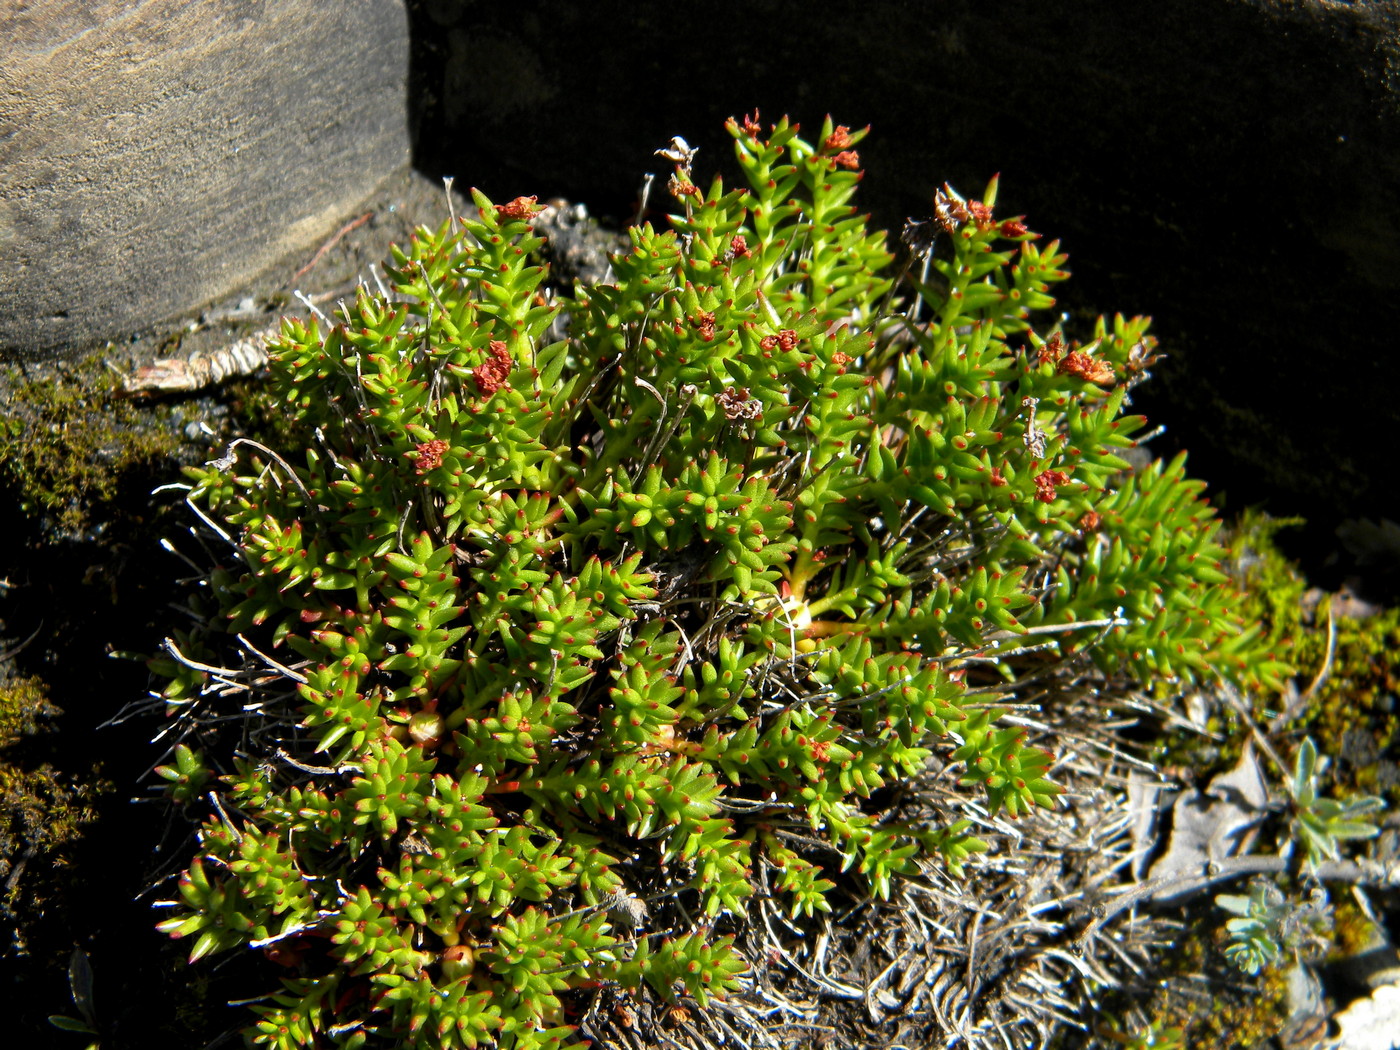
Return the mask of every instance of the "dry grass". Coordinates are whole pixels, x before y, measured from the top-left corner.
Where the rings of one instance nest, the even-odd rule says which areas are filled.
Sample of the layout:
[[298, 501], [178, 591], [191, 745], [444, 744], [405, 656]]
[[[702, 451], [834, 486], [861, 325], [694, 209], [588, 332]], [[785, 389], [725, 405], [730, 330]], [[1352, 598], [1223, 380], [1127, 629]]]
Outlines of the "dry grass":
[[[1135, 886], [1133, 816], [1128, 799], [1129, 775], [1151, 769], [1117, 735], [1156, 705], [1127, 692], [1118, 703], [1104, 698], [1106, 684], [1091, 674], [1033, 699], [1040, 710], [1020, 719], [1062, 756], [1054, 776], [1067, 789], [1057, 809], [1036, 811], [1015, 821], [992, 816], [955, 779], [956, 769], [936, 767], [918, 782], [902, 785], [889, 802], [888, 819], [971, 819], [992, 850], [967, 862], [964, 879], [953, 879], [929, 864], [922, 879], [900, 882], [890, 901], [864, 896], [852, 878], [831, 894], [834, 911], [814, 919], [788, 917], [762, 875], [741, 943], [752, 967], [745, 992], [705, 1010], [669, 1011], [660, 999], [639, 1001], [599, 988], [583, 1016], [581, 1033], [605, 1048], [683, 1047], [701, 1050], [806, 1046], [876, 1050], [935, 1047], [1001, 1050], [1086, 1043], [1102, 994], [1118, 987], [1148, 995], [1154, 984], [1154, 953], [1169, 947], [1177, 925], [1168, 919], [1131, 908], [1100, 922], [1103, 900]], [[826, 846], [807, 836], [814, 861]]]

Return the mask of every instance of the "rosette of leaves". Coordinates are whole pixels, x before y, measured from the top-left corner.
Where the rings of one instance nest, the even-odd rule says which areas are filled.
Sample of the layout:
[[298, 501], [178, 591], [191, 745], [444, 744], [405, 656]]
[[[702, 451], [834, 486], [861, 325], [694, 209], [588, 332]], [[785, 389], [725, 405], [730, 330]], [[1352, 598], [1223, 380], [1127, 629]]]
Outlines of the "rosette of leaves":
[[1325, 945], [1332, 926], [1332, 917], [1325, 891], [1318, 887], [1309, 901], [1290, 900], [1275, 884], [1257, 879], [1251, 886], [1248, 896], [1222, 894], [1215, 898], [1216, 905], [1236, 916], [1226, 922], [1230, 940], [1223, 954], [1243, 972], [1252, 975], [1279, 961], [1285, 951], [1298, 952], [1305, 946]]
[[1379, 834], [1379, 827], [1366, 818], [1385, 809], [1383, 801], [1373, 796], [1354, 798], [1345, 802], [1319, 796], [1319, 779], [1328, 766], [1328, 759], [1319, 756], [1312, 738], [1305, 738], [1299, 748], [1291, 781], [1288, 785], [1294, 808], [1292, 829], [1295, 840], [1303, 846], [1309, 863], [1315, 866], [1323, 861], [1340, 859], [1339, 844], [1343, 841], [1371, 839]]
[[166, 700], [203, 747], [180, 752], [166, 779], [204, 785], [201, 754], [218, 754], [217, 696], [242, 682], [247, 723], [164, 931], [196, 938], [193, 958], [235, 947], [260, 949], [293, 971], [258, 1011], [255, 1044], [572, 1047], [583, 994], [601, 984], [679, 1004], [739, 989], [746, 963], [735, 947], [751, 896], [768, 886], [796, 917], [826, 910], [837, 879], [859, 879], [877, 895], [929, 864], [955, 874], [984, 844], [948, 812], [890, 813], [887, 788], [953, 764], [994, 811], [1055, 804], [1051, 754], [1000, 718], [994, 701], [1058, 661], [1095, 661], [1103, 673], [1151, 678], [1272, 674], [1231, 609], [1210, 509], [1178, 461], [1133, 475], [1120, 457], [1144, 422], [1121, 413], [1128, 384], [1151, 356], [1145, 319], [1103, 321], [1085, 345], [1035, 325], [1066, 258], [1014, 218], [994, 218], [995, 181], [980, 202], [940, 193], [934, 218], [909, 230], [923, 278], [895, 270], [885, 238], [853, 210], [859, 134], [826, 124], [813, 145], [784, 119], [767, 134], [749, 120], [729, 124], [745, 186], [693, 183], [690, 152], [677, 151], [670, 228], [637, 227], [605, 282], [546, 297], [528, 197], [499, 206], [476, 193], [476, 215], [419, 232], [388, 266], [389, 295], [363, 293], [332, 322], [288, 322], [270, 348], [271, 386], [306, 436], [302, 449], [269, 450], [247, 441], [191, 476], [189, 499], [230, 542], [238, 562], [213, 574], [209, 589], [245, 661], [233, 678], [210, 669], [228, 646], [213, 625], [171, 642]]

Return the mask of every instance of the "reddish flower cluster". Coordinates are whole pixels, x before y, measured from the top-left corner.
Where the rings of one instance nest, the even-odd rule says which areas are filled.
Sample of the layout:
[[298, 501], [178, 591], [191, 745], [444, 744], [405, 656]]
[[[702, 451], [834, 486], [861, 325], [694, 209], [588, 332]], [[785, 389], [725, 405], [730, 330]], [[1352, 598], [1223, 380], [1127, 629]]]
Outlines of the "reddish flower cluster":
[[446, 440], [436, 439], [431, 441], [418, 444], [415, 448], [417, 454], [417, 462], [416, 473], [421, 475], [440, 466], [442, 462], [443, 455], [449, 450], [450, 446]]
[[528, 220], [544, 208], [537, 203], [537, 196], [520, 196], [505, 204], [496, 206], [497, 218], [516, 220]]
[[1080, 518], [1080, 527], [1086, 533], [1096, 532], [1101, 524], [1101, 518], [1099, 514], [1093, 510], [1089, 510]]
[[712, 341], [716, 334], [716, 322], [714, 313], [703, 313], [691, 318], [691, 324], [696, 328], [701, 339], [706, 342]]
[[845, 150], [852, 145], [852, 141], [848, 126], [840, 125], [826, 138], [823, 144], [823, 151], [833, 153]]
[[1036, 498], [1039, 502], [1050, 503], [1056, 499], [1056, 486], [1065, 484], [1070, 480], [1069, 475], [1062, 471], [1056, 470], [1047, 470], [1035, 476], [1034, 481], [1036, 489]]
[[499, 389], [508, 385], [506, 381], [512, 369], [513, 361], [505, 341], [493, 340], [489, 343], [490, 357], [472, 371], [479, 393], [489, 396]]
[[730, 387], [717, 396], [716, 400], [728, 420], [744, 419], [749, 420], [759, 418], [762, 413], [762, 404], [751, 397], [747, 388], [738, 388]]
[[1058, 364], [1057, 371], [1062, 374], [1066, 373], [1103, 386], [1111, 386], [1116, 378], [1113, 368], [1108, 362], [1090, 356], [1086, 351], [1074, 350]]
[[1024, 223], [1016, 220], [1005, 220], [1000, 224], [999, 229], [1001, 236], [1009, 238], [1019, 237], [1027, 234], [1028, 229]]
[[1001, 487], [1005, 486], [1009, 483], [1002, 474], [1000, 467], [994, 467], [990, 473], [989, 480], [991, 485], [995, 487]]
[[839, 167], [843, 167], [851, 170], [855, 170], [859, 168], [859, 156], [857, 151], [851, 150], [847, 150], [836, 154], [833, 158], [834, 163]]
[[992, 208], [980, 201], [972, 201], [967, 204], [967, 211], [980, 230], [986, 230], [994, 224]]
[[742, 121], [742, 129], [749, 135], [756, 138], [761, 133], [761, 127], [759, 123], [760, 110], [756, 107], [751, 116], [746, 114]]
[[729, 247], [729, 252], [732, 257], [743, 258], [749, 258], [752, 254], [747, 245], [746, 238], [742, 235], [735, 235], [731, 240]]
[[765, 351], [770, 352], [780, 348], [787, 353], [794, 350], [797, 345], [799, 338], [795, 330], [784, 329], [776, 336], [767, 336], [760, 341], [760, 347]]

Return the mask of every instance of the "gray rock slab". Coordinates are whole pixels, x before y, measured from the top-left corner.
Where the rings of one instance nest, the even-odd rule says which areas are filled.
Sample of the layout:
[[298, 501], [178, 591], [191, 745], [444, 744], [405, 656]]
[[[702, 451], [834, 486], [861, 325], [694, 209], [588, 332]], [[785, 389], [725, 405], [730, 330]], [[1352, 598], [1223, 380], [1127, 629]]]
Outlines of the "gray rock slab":
[[0, 8], [0, 304], [0, 353], [33, 357], [121, 338], [213, 299], [287, 256], [317, 242], [407, 160], [408, 23], [402, 0], [358, 0], [353, 4], [326, 4], [308, 0], [214, 0], [131, 3], [43, 0]]

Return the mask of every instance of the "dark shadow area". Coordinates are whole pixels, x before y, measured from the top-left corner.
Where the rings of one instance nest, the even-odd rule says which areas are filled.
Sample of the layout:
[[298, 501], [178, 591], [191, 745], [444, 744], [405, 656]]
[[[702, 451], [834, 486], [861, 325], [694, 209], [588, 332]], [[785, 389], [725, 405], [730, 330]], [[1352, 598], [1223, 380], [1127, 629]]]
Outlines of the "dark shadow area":
[[[189, 949], [156, 933], [150, 900], [178, 895], [173, 876], [154, 893], [145, 892], [161, 869], [177, 873], [176, 860], [191, 850], [193, 826], [174, 815], [140, 779], [162, 754], [150, 737], [161, 728], [159, 713], [114, 727], [98, 728], [149, 687], [149, 674], [141, 662], [108, 658], [112, 650], [151, 651], [177, 615], [171, 609], [179, 567], [150, 537], [178, 527], [170, 514], [114, 511], [93, 535], [54, 537], [32, 518], [26, 536], [12, 536], [1, 571], [11, 585], [0, 611], [6, 646], [38, 625], [42, 631], [6, 666], [5, 686], [21, 678], [38, 682], [57, 709], [51, 723], [13, 742], [0, 757], [11, 790], [16, 772], [44, 771], [49, 781], [35, 780], [36, 790], [51, 789], [30, 803], [52, 822], [68, 821], [78, 802], [86, 803], [92, 819], [78, 820], [71, 842], [37, 850], [15, 882], [19, 897], [12, 902], [24, 951], [0, 955], [0, 991], [26, 1047], [72, 1048], [82, 1037], [48, 1025], [49, 1014], [78, 1014], [67, 994], [68, 957], [75, 946], [88, 956], [94, 976], [94, 997], [103, 1048], [138, 1047], [161, 1041], [201, 1048], [236, 1019], [222, 1004], [239, 994], [259, 994], [264, 985], [228, 983], [226, 965], [191, 980], [183, 960]], [[168, 473], [139, 470], [123, 475], [111, 507], [151, 507], [151, 487], [170, 480]], [[9, 791], [5, 818], [15, 819], [15, 791]]]

